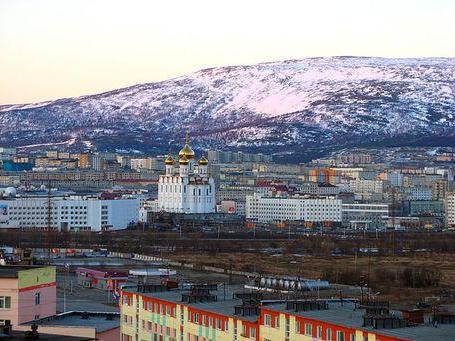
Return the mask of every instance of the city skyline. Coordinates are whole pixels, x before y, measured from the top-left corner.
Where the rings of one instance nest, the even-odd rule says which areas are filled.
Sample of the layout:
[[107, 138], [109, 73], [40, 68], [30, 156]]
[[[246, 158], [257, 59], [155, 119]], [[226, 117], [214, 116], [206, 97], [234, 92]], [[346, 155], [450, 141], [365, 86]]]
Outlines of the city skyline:
[[178, 1], [156, 4], [140, 1], [127, 6], [118, 1], [80, 1], [74, 2], [42, 1], [38, 2], [2, 0], [0, 4], [0, 47], [3, 52], [0, 58], [0, 104], [33, 102], [98, 93], [139, 83], [154, 82], [176, 77], [209, 67], [250, 64], [308, 57], [346, 55], [393, 57], [455, 57], [455, 44], [450, 43], [455, 35], [455, 4], [445, 0], [431, 1], [369, 2], [353, 0], [341, 3], [333, 1], [280, 2], [279, 6], [252, 1], [245, 4], [235, 2], [214, 4], [204, 1], [190, 4]]

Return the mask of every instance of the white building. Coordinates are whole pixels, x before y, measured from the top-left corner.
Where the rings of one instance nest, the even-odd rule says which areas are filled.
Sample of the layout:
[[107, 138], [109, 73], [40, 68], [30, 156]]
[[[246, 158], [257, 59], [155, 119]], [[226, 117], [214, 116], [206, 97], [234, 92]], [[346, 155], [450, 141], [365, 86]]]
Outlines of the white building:
[[333, 197], [321, 198], [295, 197], [266, 197], [256, 194], [251, 196], [247, 196], [246, 205], [246, 218], [252, 220], [259, 222], [278, 222], [294, 220], [298, 221], [317, 222], [323, 222], [327, 221], [334, 222], [342, 222], [342, 201]]
[[216, 206], [215, 193], [215, 185], [214, 180], [208, 173], [208, 160], [203, 156], [195, 163], [195, 152], [189, 146], [187, 137], [185, 146], [179, 153], [179, 166], [176, 168], [176, 162], [169, 156], [165, 161], [166, 173], [160, 176], [158, 184], [158, 209], [162, 211], [178, 213], [215, 213]]
[[389, 216], [389, 205], [380, 203], [352, 203], [348, 204], [343, 204], [342, 206], [343, 226], [353, 228], [355, 229], [360, 228], [377, 228], [385, 226], [386, 220]]
[[384, 182], [381, 180], [373, 180], [358, 179], [354, 180], [350, 180], [349, 185], [351, 192], [356, 193], [382, 193], [384, 190]]
[[447, 223], [448, 227], [455, 227], [455, 192], [453, 192], [447, 195], [445, 206]]
[[140, 199], [136, 198], [107, 200], [101, 200], [97, 198], [89, 197], [74, 197], [52, 197], [49, 201], [47, 197], [35, 197], [17, 198], [9, 200], [0, 200], [0, 228], [7, 228], [40, 229], [46, 229], [49, 225], [52, 229], [65, 230], [89, 230], [93, 231], [127, 229], [128, 224], [137, 222], [139, 215]]

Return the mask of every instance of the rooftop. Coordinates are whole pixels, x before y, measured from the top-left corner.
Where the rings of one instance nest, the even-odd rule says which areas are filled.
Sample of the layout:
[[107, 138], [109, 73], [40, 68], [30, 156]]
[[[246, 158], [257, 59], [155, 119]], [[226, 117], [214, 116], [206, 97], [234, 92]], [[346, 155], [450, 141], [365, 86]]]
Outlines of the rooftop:
[[[295, 311], [286, 309], [286, 304], [280, 303], [266, 306], [265, 308], [268, 309], [290, 313], [300, 316], [317, 320], [324, 321], [338, 325], [374, 332], [379, 334], [418, 341], [438, 340], [439, 341], [451, 341], [455, 339], [455, 324], [439, 324], [437, 328], [434, 327], [429, 323], [417, 326], [391, 329], [375, 329], [371, 327], [363, 327], [363, 315], [366, 313], [364, 309], [355, 308], [355, 303], [347, 301], [342, 302], [329, 302], [329, 309], [325, 310], [316, 310], [293, 312]], [[400, 316], [401, 312], [392, 310], [391, 313], [395, 316]]]
[[[95, 328], [97, 333], [104, 332], [116, 328], [120, 326], [120, 314], [113, 312], [93, 312], [72, 311], [64, 313], [45, 318], [35, 321], [38, 326], [49, 327], [55, 326], [76, 327], [90, 327]], [[25, 325], [31, 325], [32, 322], [24, 324]]]
[[19, 271], [30, 270], [40, 268], [44, 267], [43, 266], [23, 265], [24, 266], [12, 265], [7, 265], [3, 266], [0, 266], [0, 278], [16, 278], [18, 277], [18, 273]]
[[211, 291], [212, 294], [217, 296], [217, 301], [210, 302], [184, 303], [182, 300], [182, 294], [189, 292], [189, 289], [177, 289], [168, 291], [156, 292], [139, 292], [133, 288], [124, 288], [124, 291], [139, 293], [144, 296], [156, 298], [175, 303], [182, 304], [202, 310], [249, 321], [256, 321], [259, 316], [255, 315], [247, 316], [235, 315], [235, 306], [243, 304], [241, 299], [234, 298], [234, 293], [243, 292], [249, 292], [240, 285], [218, 285], [218, 291]]
[[[429, 316], [425, 316], [425, 324], [416, 326], [391, 329], [377, 329], [363, 326], [363, 318], [365, 310], [355, 306], [354, 301], [336, 299], [328, 301], [328, 309], [319, 310], [299, 311], [297, 312], [291, 309], [286, 309], [286, 302], [282, 300], [276, 300], [262, 301], [263, 308], [266, 309], [288, 313], [316, 320], [323, 321], [336, 325], [354, 328], [388, 336], [418, 341], [436, 340], [441, 341], [451, 341], [455, 339], [455, 324], [438, 324], [436, 329], [429, 321]], [[243, 316], [239, 315], [235, 315], [235, 306], [242, 305], [242, 299], [234, 298], [234, 293], [244, 293], [251, 292], [240, 285], [218, 285], [218, 290], [210, 293], [217, 295], [217, 301], [212, 302], [194, 303], [183, 303], [181, 294], [190, 292], [189, 290], [180, 288], [175, 290], [155, 292], [142, 292], [137, 290], [137, 287], [131, 288], [124, 288], [124, 291], [138, 293], [144, 296], [156, 298], [175, 303], [182, 304], [202, 310], [249, 321], [257, 321], [258, 315]], [[392, 316], [401, 317], [401, 312], [392, 310], [390, 312]]]

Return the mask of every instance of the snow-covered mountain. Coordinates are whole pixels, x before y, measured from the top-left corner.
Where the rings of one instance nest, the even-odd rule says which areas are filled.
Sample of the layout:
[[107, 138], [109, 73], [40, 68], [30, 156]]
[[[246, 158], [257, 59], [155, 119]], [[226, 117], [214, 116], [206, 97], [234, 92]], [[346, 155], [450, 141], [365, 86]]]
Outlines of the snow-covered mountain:
[[162, 82], [143, 84], [95, 95], [78, 97], [34, 104], [0, 106], [0, 143], [19, 146], [46, 143], [65, 143], [75, 145], [93, 145], [102, 149], [111, 148], [164, 151], [180, 142], [187, 128], [196, 146], [229, 149], [239, 149], [289, 153], [328, 147], [396, 141], [402, 144], [445, 136], [453, 138], [455, 131], [455, 58], [395, 59], [360, 57], [332, 57], [328, 58], [311, 58], [253, 65], [212, 68]]

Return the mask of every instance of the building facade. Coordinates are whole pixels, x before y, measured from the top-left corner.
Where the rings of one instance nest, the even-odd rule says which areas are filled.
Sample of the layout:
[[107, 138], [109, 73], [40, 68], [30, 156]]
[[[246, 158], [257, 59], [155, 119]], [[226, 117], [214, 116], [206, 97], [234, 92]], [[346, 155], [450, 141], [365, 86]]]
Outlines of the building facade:
[[208, 174], [208, 160], [203, 156], [196, 162], [194, 152], [189, 145], [187, 136], [186, 144], [179, 153], [178, 168], [176, 162], [169, 156], [165, 161], [166, 170], [164, 175], [160, 175], [158, 186], [158, 210], [173, 213], [215, 213], [216, 206], [215, 191], [215, 184], [214, 179]]
[[[240, 294], [231, 287], [224, 289], [224, 293], [210, 291], [201, 286], [197, 289], [198, 294], [193, 297], [189, 291], [179, 288], [170, 290], [151, 285], [138, 288], [128, 288], [122, 291], [120, 304], [121, 312], [121, 341], [150, 340], [198, 341], [221, 341], [280, 341], [394, 341], [415, 340], [420, 341], [434, 339], [449, 341], [451, 327], [439, 325], [437, 329], [430, 325], [422, 325], [389, 329], [385, 327], [381, 329], [373, 327], [368, 319], [365, 320], [365, 308], [356, 307], [355, 303], [347, 301], [343, 302], [318, 300], [280, 301], [245, 305], [243, 300], [257, 295], [242, 289]], [[191, 300], [201, 296], [203, 290], [208, 295], [202, 302]], [[387, 317], [399, 323], [403, 323], [405, 318]], [[305, 310], [297, 308], [304, 305], [310, 308]]]
[[5, 228], [40, 229], [44, 229], [49, 228], [59, 230], [90, 230], [94, 231], [126, 229], [128, 224], [137, 222], [139, 217], [140, 199], [136, 198], [105, 200], [101, 200], [97, 198], [83, 197], [26, 197], [24, 198], [16, 198], [9, 200], [0, 200], [0, 227]]
[[342, 201], [332, 197], [319, 198], [303, 197], [267, 197], [256, 194], [251, 196], [247, 196], [246, 203], [246, 219], [264, 223], [272, 222], [295, 221], [318, 222], [342, 222]]
[[389, 204], [375, 203], [372, 204], [368, 203], [351, 203], [349, 204], [343, 204], [342, 208], [343, 226], [356, 229], [359, 228], [365, 229], [372, 228], [379, 228], [385, 226], [386, 220], [389, 216]]
[[0, 324], [6, 324], [10, 323], [13, 327], [19, 324], [24, 323], [54, 315], [56, 312], [56, 274], [55, 267], [17, 266], [0, 266]]
[[445, 207], [447, 224], [450, 227], [455, 227], [455, 192], [450, 192], [447, 196], [445, 203]]

